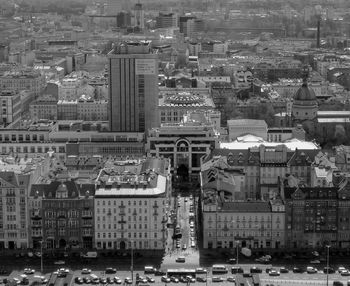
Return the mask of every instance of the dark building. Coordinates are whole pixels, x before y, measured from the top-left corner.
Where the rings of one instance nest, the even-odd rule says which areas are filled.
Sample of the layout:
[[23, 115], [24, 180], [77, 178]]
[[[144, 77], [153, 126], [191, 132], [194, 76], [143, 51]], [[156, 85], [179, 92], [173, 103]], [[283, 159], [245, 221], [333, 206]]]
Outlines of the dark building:
[[108, 67], [109, 73], [109, 111], [110, 131], [121, 132], [146, 132], [150, 129], [158, 126], [158, 59], [157, 55], [151, 53], [150, 42], [143, 41], [141, 42], [126, 42], [118, 44], [108, 55], [109, 63]]
[[286, 246], [293, 248], [324, 248], [325, 245], [330, 245], [334, 248], [350, 248], [350, 203], [349, 182], [346, 180], [336, 187], [307, 187], [285, 188], [284, 192], [286, 204]]
[[30, 196], [30, 215], [31, 223], [30, 244], [35, 248], [39, 248], [42, 240], [44, 248], [49, 249], [73, 250], [76, 249], [90, 249], [93, 247], [94, 227], [94, 222], [93, 218], [94, 212], [94, 204], [93, 200], [95, 188], [93, 184], [82, 184], [78, 185], [73, 181], [69, 181], [61, 182], [55, 181], [48, 184], [34, 184], [31, 189]]
[[117, 27], [121, 28], [125, 28], [129, 26], [131, 26], [131, 14], [128, 12], [121, 12], [117, 14]]

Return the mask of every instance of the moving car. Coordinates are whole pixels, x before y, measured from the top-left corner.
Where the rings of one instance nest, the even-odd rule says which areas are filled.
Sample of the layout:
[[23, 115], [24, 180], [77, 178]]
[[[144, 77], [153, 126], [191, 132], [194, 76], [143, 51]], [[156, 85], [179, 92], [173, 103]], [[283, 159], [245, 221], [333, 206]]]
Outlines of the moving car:
[[181, 256], [177, 258], [176, 257], [176, 262], [181, 263], [185, 263], [185, 257]]
[[231, 273], [234, 274], [240, 273], [244, 273], [244, 272], [243, 268], [237, 266], [233, 266], [231, 269]]
[[229, 276], [228, 278], [227, 276], [227, 281], [230, 282], [235, 282], [235, 278], [231, 276]]
[[262, 269], [261, 269], [257, 267], [253, 267], [251, 268], [250, 269], [250, 273], [262, 273]]
[[59, 261], [55, 261], [54, 264], [57, 265], [65, 265], [65, 261], [61, 260], [57, 260]]
[[196, 274], [206, 274], [207, 273], [207, 269], [203, 268], [196, 268], [195, 272], [196, 270]]
[[113, 274], [117, 273], [117, 270], [114, 268], [108, 267], [110, 268], [106, 268], [105, 273], [108, 274]]
[[196, 280], [198, 282], [206, 282], [207, 281], [206, 277], [197, 277]]
[[274, 269], [271, 269], [269, 273], [269, 276], [280, 276], [280, 272]]
[[317, 268], [309, 266], [308, 266], [306, 270], [308, 274], [314, 274], [318, 272]]
[[24, 274], [29, 275], [36, 273], [35, 272], [35, 270], [30, 268], [25, 268], [24, 270]]
[[289, 273], [289, 270], [287, 268], [283, 267], [280, 268], [280, 273]]
[[81, 274], [90, 274], [91, 273], [91, 269], [84, 268], [84, 270], [83, 268]]

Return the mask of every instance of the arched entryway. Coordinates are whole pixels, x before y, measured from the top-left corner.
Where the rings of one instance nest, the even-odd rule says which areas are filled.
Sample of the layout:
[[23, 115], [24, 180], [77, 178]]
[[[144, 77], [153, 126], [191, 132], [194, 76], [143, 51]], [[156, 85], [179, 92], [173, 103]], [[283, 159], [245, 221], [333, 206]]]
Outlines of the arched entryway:
[[189, 174], [189, 170], [187, 166], [184, 164], [180, 164], [182, 165], [178, 166], [177, 171], [177, 176], [179, 176], [180, 180], [184, 181], [188, 181]]
[[65, 248], [67, 244], [67, 243], [65, 239], [60, 239], [59, 242], [59, 248]]
[[125, 250], [126, 249], [126, 245], [125, 241], [121, 241], [120, 244], [120, 248], [121, 250]]

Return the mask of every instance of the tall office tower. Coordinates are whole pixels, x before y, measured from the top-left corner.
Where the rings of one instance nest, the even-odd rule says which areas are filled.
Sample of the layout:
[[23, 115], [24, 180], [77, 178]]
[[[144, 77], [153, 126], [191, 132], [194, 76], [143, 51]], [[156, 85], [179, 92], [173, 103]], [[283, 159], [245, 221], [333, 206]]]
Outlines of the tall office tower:
[[122, 11], [122, 1], [120, 0], [106, 0], [105, 2], [106, 6], [105, 7], [105, 11], [104, 11], [106, 15], [116, 15], [120, 12]]
[[138, 27], [140, 29], [144, 29], [144, 11], [142, 7], [142, 4], [138, 3], [136, 3], [134, 7], [134, 27]]
[[157, 55], [151, 53], [150, 41], [143, 41], [139, 42], [126, 42], [118, 44], [108, 55], [109, 61], [109, 111], [110, 131], [121, 132], [148, 132], [148, 129], [159, 126], [158, 113], [158, 59]]

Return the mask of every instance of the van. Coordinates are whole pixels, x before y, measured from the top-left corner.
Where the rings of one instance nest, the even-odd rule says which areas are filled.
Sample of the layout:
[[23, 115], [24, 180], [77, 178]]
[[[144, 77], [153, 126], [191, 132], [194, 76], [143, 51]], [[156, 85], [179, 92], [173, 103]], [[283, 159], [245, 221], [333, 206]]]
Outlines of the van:
[[154, 274], [155, 272], [155, 268], [152, 266], [145, 266], [144, 269], [144, 273], [147, 274]]
[[85, 254], [80, 255], [84, 258], [88, 258], [89, 259], [93, 258], [97, 258], [98, 255], [96, 251], [90, 251], [92, 252], [88, 252]]
[[226, 266], [224, 265], [220, 265], [216, 264], [218, 265], [213, 265], [212, 268], [212, 273], [215, 274], [224, 274], [228, 273], [228, 270]]

